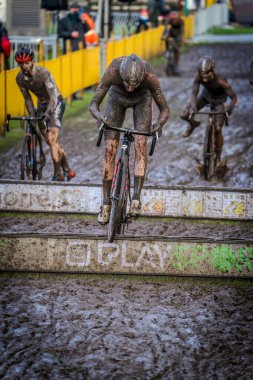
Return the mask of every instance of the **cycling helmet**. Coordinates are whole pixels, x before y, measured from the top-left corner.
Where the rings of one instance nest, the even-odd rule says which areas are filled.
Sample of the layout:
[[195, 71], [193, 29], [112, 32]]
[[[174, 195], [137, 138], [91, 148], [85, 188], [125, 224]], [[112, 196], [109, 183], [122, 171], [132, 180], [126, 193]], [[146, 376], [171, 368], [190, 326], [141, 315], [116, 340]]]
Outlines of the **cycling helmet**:
[[124, 58], [121, 63], [120, 68], [120, 75], [124, 82], [131, 86], [137, 87], [141, 82], [142, 81], [145, 74], [146, 70], [145, 64], [141, 58], [134, 54], [131, 54], [131, 55]]
[[169, 20], [171, 21], [175, 21], [179, 20], [179, 12], [175, 11], [171, 11], [169, 14]]
[[17, 50], [15, 54], [15, 60], [19, 63], [24, 63], [30, 61], [32, 61], [34, 58], [34, 54], [33, 50], [27, 47], [22, 46], [22, 47]]
[[209, 56], [203, 56], [199, 61], [198, 66], [198, 70], [200, 74], [207, 74], [212, 71], [214, 71], [215, 63], [215, 61]]

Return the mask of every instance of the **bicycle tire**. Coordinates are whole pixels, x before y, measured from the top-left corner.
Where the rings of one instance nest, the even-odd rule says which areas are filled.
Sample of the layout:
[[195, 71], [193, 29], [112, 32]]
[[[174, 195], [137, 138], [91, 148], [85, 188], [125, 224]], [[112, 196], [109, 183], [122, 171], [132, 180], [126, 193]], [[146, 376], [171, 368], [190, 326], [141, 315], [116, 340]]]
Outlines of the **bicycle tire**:
[[117, 170], [116, 177], [114, 195], [112, 199], [112, 204], [110, 217], [108, 231], [108, 239], [110, 243], [114, 241], [115, 235], [122, 232], [121, 225], [124, 220], [126, 216], [127, 201], [126, 182], [128, 179], [129, 174], [128, 171], [128, 166], [125, 160], [120, 159]]
[[38, 175], [38, 180], [39, 178], [38, 172], [37, 165], [39, 161], [38, 158], [39, 152], [38, 154], [38, 149], [39, 145], [37, 136], [35, 134], [32, 136], [33, 142], [32, 150], [33, 162], [32, 160], [33, 164], [32, 171], [33, 180], [36, 180]]
[[20, 169], [20, 176], [21, 180], [25, 180], [26, 179], [31, 180], [32, 178], [32, 167], [30, 164], [32, 160], [31, 143], [31, 137], [29, 136], [25, 136], [24, 140], [23, 140], [21, 156]]
[[204, 176], [205, 180], [210, 180], [213, 174], [214, 170], [214, 159], [215, 161], [214, 152], [214, 126], [209, 124], [206, 128], [204, 144], [203, 158], [204, 164], [203, 170], [204, 172]]
[[175, 70], [175, 64], [174, 53], [173, 49], [170, 48], [168, 51], [169, 55], [167, 59], [166, 70], [165, 69], [167, 76], [173, 75], [173, 74]]

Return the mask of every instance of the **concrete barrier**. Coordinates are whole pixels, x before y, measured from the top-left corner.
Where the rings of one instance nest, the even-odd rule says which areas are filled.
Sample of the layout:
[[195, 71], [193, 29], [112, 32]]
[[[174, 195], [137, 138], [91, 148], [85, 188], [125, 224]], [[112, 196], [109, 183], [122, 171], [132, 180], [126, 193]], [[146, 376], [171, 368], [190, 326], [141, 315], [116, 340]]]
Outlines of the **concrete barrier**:
[[0, 237], [0, 271], [34, 271], [96, 273], [103, 273], [110, 274], [116, 273], [162, 275], [213, 276], [225, 277], [229, 276], [253, 278], [253, 241], [236, 241], [192, 239], [181, 241], [174, 238], [160, 239], [149, 237], [144, 239], [136, 238], [121, 239], [109, 244], [106, 239], [100, 238], [77, 236], [60, 236], [36, 234], [32, 235], [2, 235]]
[[[253, 220], [253, 189], [247, 189], [216, 188], [204, 187], [191, 187], [193, 188], [179, 186], [163, 187], [149, 187], [145, 187], [142, 193], [142, 216], [179, 217], [220, 219]], [[101, 203], [101, 186], [94, 184], [81, 184], [37, 182], [14, 181], [8, 180], [0, 180], [0, 211], [17, 211], [40, 212], [71, 213], [97, 214]]]
[[220, 26], [228, 24], [228, 16], [229, 18], [228, 8], [227, 4], [223, 3], [224, 4], [215, 4], [212, 6], [208, 8], [202, 9], [200, 8], [195, 14], [195, 36], [197, 36], [206, 32], [209, 28], [217, 26]]

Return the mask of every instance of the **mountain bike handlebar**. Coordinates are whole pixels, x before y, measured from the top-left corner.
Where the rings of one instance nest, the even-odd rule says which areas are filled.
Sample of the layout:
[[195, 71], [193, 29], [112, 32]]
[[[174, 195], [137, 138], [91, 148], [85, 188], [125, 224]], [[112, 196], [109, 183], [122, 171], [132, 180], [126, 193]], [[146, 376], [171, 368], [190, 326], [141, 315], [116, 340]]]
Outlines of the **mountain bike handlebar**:
[[42, 117], [25, 116], [13, 116], [13, 117], [9, 114], [7, 114], [6, 119], [5, 130], [9, 132], [9, 122], [12, 120], [29, 121], [41, 121], [43, 120]]
[[108, 125], [104, 123], [101, 123], [100, 127], [99, 125], [99, 132], [97, 141], [96, 146], [99, 147], [101, 143], [103, 135], [105, 129], [111, 130], [118, 131], [121, 133], [124, 133], [130, 135], [140, 135], [149, 137], [153, 137], [150, 150], [149, 152], [149, 156], [152, 156], [153, 154], [156, 142], [157, 141], [159, 137], [158, 132], [150, 132], [140, 131], [136, 131], [132, 129], [121, 128], [108, 126]]
[[227, 111], [218, 112], [210, 110], [211, 111], [191, 111], [189, 116], [188, 120], [191, 120], [193, 116], [197, 114], [200, 115], [210, 115], [208, 116], [217, 115], [225, 115], [225, 124], [228, 125], [228, 123], [229, 115]]

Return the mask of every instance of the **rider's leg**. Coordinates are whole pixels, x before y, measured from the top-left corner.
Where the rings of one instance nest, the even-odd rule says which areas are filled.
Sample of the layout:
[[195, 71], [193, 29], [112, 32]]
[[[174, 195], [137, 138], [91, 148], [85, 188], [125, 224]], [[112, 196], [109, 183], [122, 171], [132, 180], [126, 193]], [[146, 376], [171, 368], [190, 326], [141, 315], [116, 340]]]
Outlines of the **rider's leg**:
[[[216, 165], [217, 167], [220, 166], [221, 162], [221, 156], [223, 144], [222, 126], [223, 126], [225, 119], [225, 118], [223, 114], [221, 115], [217, 115], [216, 120], [216, 144], [215, 148], [216, 154]], [[215, 111], [218, 112], [223, 112], [224, 110], [223, 105], [219, 105], [221, 106], [216, 106]]]
[[[147, 165], [147, 137], [135, 135], [135, 153], [134, 176], [134, 191], [132, 199], [131, 208], [130, 213], [137, 216], [140, 214], [141, 206], [141, 193], [144, 183]], [[141, 131], [149, 131], [151, 127], [152, 115], [152, 100], [150, 96], [146, 96], [137, 104], [133, 108], [134, 125], [136, 130]]]
[[[195, 128], [196, 128], [200, 125], [200, 121], [198, 121], [194, 119], [194, 115], [189, 121], [190, 113], [190, 111], [192, 107], [191, 102], [189, 101], [186, 106], [185, 108], [180, 115], [181, 119], [186, 120], [189, 124], [189, 125], [185, 131], [182, 134], [183, 137], [187, 137], [191, 135]], [[197, 111], [204, 107], [208, 102], [206, 100], [201, 94], [200, 96], [197, 100], [196, 109]]]
[[98, 223], [105, 224], [109, 222], [110, 213], [111, 209], [111, 202], [110, 195], [113, 175], [114, 169], [114, 164], [117, 151], [119, 142], [118, 139], [112, 139], [108, 138], [108, 130], [105, 133], [105, 153], [103, 165], [103, 180], [102, 184], [103, 194], [103, 199], [98, 216]]
[[63, 170], [65, 179], [68, 181], [69, 181], [73, 178], [74, 178], [76, 174], [74, 170], [72, 170], [69, 166], [67, 157], [65, 152], [60, 143], [58, 143], [59, 147], [59, 151], [61, 166]]
[[133, 214], [139, 214], [141, 207], [141, 200], [140, 200], [142, 188], [143, 188], [146, 171], [147, 165], [147, 137], [143, 136], [135, 136], [135, 154], [134, 177], [134, 192], [132, 197], [131, 212]]
[[55, 181], [62, 181], [63, 177], [61, 165], [61, 158], [59, 152], [60, 151], [59, 146], [58, 140], [59, 132], [59, 128], [55, 127], [49, 128], [46, 133], [46, 137], [45, 139], [50, 148], [50, 150], [54, 166], [54, 174], [52, 180]]

